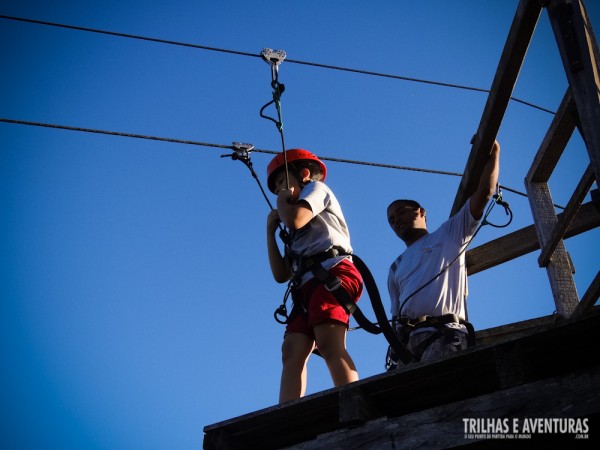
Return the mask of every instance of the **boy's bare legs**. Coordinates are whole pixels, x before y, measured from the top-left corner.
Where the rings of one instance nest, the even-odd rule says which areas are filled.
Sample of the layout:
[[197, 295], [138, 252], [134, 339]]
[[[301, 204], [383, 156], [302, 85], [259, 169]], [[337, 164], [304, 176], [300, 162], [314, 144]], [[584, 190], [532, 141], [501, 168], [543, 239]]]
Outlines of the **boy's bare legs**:
[[346, 333], [347, 329], [346, 325], [339, 322], [331, 321], [325, 321], [316, 325], [313, 329], [318, 350], [324, 359], [330, 372], [333, 382], [336, 387], [358, 380], [358, 374], [354, 363], [346, 349]]
[[307, 335], [300, 333], [290, 333], [285, 336], [282, 346], [282, 361], [283, 365], [281, 379], [279, 401], [281, 403], [302, 397], [305, 393], [307, 381], [307, 372], [306, 363], [314, 347], [314, 340]]

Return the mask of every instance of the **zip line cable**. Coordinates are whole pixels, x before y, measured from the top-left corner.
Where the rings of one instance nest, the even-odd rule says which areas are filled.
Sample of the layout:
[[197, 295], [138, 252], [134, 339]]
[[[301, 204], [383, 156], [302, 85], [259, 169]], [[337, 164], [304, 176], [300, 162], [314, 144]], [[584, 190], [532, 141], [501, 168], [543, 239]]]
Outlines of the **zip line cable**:
[[[116, 136], [158, 141], [199, 146], [227, 149], [238, 151], [240, 146], [234, 145], [217, 144], [197, 141], [138, 134], [98, 129], [85, 128], [55, 124], [18, 120], [5, 118], [0, 118], [0, 123], [6, 123], [49, 128], [73, 131]], [[462, 177], [462, 173], [412, 167], [355, 160], [343, 159], [324, 156], [318, 156], [322, 160], [351, 164], [393, 169], [420, 172], [443, 175]], [[252, 147], [252, 151], [259, 153], [271, 154], [275, 155], [281, 152], [265, 149], [259, 149]], [[500, 187], [505, 190], [527, 198], [527, 194], [511, 188], [501, 185]], [[554, 204], [554, 206], [564, 210], [564, 206]]]
[[192, 145], [230, 149], [235, 149], [235, 147], [226, 145], [216, 144], [187, 140], [161, 137], [138, 134], [104, 130], [78, 127], [62, 125], [45, 123], [0, 118], [0, 122], [25, 125], [50, 128], [74, 131], [117, 136], [151, 140]]
[[[0, 15], [0, 19], [10, 20], [82, 31], [153, 42], [232, 54], [257, 58], [262, 58], [263, 56], [252, 53], [219, 48], [175, 41], [83, 27], [11, 16]], [[5, 119], [0, 119], [1, 122], [29, 125], [95, 133], [177, 143], [230, 149], [237, 150], [234, 146], [207, 143], [160, 137], [93, 129], [80, 128], [60, 125]], [[309, 62], [297, 60], [287, 59], [287, 62], [298, 64], [383, 77], [460, 89], [489, 93], [491, 91], [485, 89], [427, 80], [342, 67]], [[414, 171], [463, 177], [463, 173], [414, 168], [410, 167], [327, 157], [319, 157], [323, 160], [353, 164], [367, 165], [377, 167]], [[511, 100], [554, 115], [555, 112], [511, 96]], [[507, 191], [526, 197], [525, 193], [503, 186]], [[253, 149], [253, 151], [274, 154], [279, 152], [269, 150]], [[565, 207], [554, 204], [554, 206], [563, 209]]]
[[[233, 50], [163, 39], [130, 34], [71, 25], [57, 23], [25, 18], [4, 15], [0, 15], [0, 19], [10, 20], [75, 30], [145, 41], [186, 47], [204, 50], [226, 53], [257, 58], [261, 58], [261, 55], [247, 52]], [[291, 59], [285, 60], [291, 63], [309, 66], [354, 73], [400, 80], [451, 88], [486, 93], [490, 93], [492, 90], [487, 89], [456, 84], [423, 79], [404, 76], [331, 65]], [[515, 97], [510, 97], [511, 100], [553, 115], [557, 114], [553, 111]]]

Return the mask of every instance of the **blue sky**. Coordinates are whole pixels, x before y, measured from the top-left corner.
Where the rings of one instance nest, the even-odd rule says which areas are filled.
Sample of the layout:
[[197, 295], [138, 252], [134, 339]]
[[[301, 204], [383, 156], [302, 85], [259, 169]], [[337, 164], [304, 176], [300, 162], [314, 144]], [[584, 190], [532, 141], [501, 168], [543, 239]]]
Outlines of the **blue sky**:
[[[277, 404], [283, 327], [272, 319], [286, 287], [272, 281], [265, 250], [265, 226], [268, 207], [249, 171], [240, 163], [220, 156], [228, 150], [5, 123], [0, 123], [1, 295], [2, 389], [2, 445], [14, 449], [201, 449], [204, 426]], [[3, 1], [0, 14], [258, 54], [264, 48], [283, 49], [290, 59], [490, 89], [518, 1], [341, 2], [197, 1], [24, 1]], [[282, 149], [275, 125], [259, 116], [259, 109], [272, 98], [270, 67], [257, 58], [0, 19], [1, 118], [230, 145], [233, 141], [250, 142], [260, 149]], [[483, 93], [283, 62], [278, 79], [287, 87], [281, 99], [287, 148], [304, 147], [322, 156], [462, 173], [488, 96]], [[387, 307], [386, 277], [389, 264], [405, 248], [386, 224], [385, 208], [395, 197], [416, 198], [427, 208], [430, 229], [447, 219], [461, 179], [457, 176], [330, 162], [328, 181], [343, 206], [356, 253], [370, 266]], [[555, 308], [546, 272], [536, 265], [539, 251], [470, 277], [469, 318], [478, 330], [551, 314]], [[553, 115], [512, 101], [497, 136], [502, 148], [500, 184], [525, 193], [524, 180]], [[513, 96], [555, 112], [568, 85], [545, 10], [541, 16]], [[565, 206], [590, 159], [576, 131], [549, 182], [554, 202]], [[386, 340], [359, 330], [348, 333], [348, 347], [363, 379], [383, 372]], [[576, 268], [575, 280], [581, 297], [599, 267], [598, 229], [565, 241]], [[515, 217], [508, 228], [483, 227], [472, 246], [477, 246], [533, 223], [527, 198], [504, 191]], [[309, 362], [309, 394], [332, 387], [324, 362], [316, 357]], [[252, 153], [252, 162], [263, 183], [270, 154]], [[587, 1], [593, 26], [600, 27], [600, 4]], [[502, 224], [507, 218], [500, 207], [489, 218]], [[368, 316], [371, 312], [366, 295], [360, 302]]]

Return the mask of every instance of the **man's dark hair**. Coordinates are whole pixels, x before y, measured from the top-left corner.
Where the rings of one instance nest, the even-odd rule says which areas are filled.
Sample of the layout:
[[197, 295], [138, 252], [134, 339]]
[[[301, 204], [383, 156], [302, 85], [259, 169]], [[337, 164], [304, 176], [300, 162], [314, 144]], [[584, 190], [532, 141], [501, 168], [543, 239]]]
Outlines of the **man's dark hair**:
[[416, 209], [422, 208], [422, 207], [417, 201], [409, 199], [397, 199], [399, 200], [395, 200], [388, 205], [387, 211], [389, 212], [390, 208], [398, 204], [403, 204], [412, 207]]

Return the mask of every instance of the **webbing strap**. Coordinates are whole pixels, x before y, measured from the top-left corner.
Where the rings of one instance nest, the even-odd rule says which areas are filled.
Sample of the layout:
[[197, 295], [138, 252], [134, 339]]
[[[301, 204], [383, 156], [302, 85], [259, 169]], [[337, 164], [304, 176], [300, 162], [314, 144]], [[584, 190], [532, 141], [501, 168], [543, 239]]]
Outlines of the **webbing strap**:
[[361, 274], [371, 301], [372, 306], [378, 322], [381, 334], [383, 333], [390, 346], [395, 352], [398, 357], [405, 365], [416, 360], [412, 354], [398, 338], [391, 326], [386, 313], [380, 294], [373, 276], [367, 266], [362, 259], [353, 254], [353, 262]]
[[352, 314], [359, 325], [366, 331], [372, 334], [383, 334], [389, 344], [401, 360], [406, 364], [414, 360], [413, 356], [399, 340], [389, 323], [376, 283], [370, 271], [364, 262], [357, 255], [352, 255], [353, 261], [360, 273], [362, 277], [378, 322], [374, 323], [367, 318], [341, 285], [339, 278], [332, 275], [328, 270], [324, 269], [320, 263], [310, 258], [304, 261], [304, 267], [312, 272], [316, 279], [323, 283], [328, 290], [333, 293], [338, 301], [348, 314]]
[[465, 320], [460, 318], [455, 314], [450, 313], [440, 316], [423, 316], [413, 320], [407, 319], [401, 320], [401, 323], [411, 331], [418, 328], [431, 327], [439, 329], [444, 328], [445, 325], [449, 323], [458, 323], [464, 326], [467, 330], [467, 343], [469, 347], [474, 347], [476, 343], [475, 331], [473, 325]]

